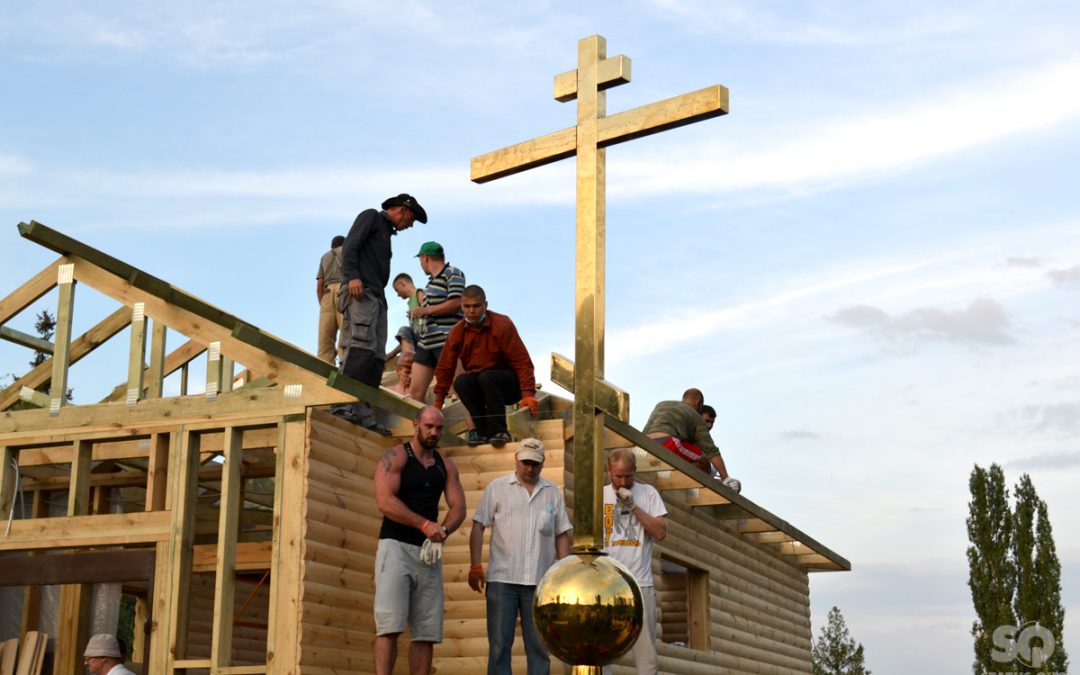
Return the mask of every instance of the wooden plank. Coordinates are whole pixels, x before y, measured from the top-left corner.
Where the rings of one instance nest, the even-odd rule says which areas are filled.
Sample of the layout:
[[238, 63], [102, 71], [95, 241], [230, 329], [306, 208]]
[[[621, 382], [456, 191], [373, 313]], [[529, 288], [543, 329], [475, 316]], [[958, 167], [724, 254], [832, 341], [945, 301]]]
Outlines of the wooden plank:
[[729, 107], [729, 92], [725, 86], [713, 85], [696, 91], [648, 104], [599, 119], [597, 132], [599, 147], [606, 147], [727, 114]]
[[242, 447], [241, 430], [227, 427], [221, 485], [215, 577], [213, 626], [211, 636], [211, 652], [212, 672], [230, 665], [232, 648], [235, 586], [234, 587], [236, 551], [239, 514], [243, 500], [240, 470], [242, 463]]
[[278, 446], [275, 485], [273, 544], [273, 572], [271, 576], [267, 644], [267, 664], [271, 671], [277, 673], [291, 673], [297, 668], [300, 656], [301, 578], [301, 554], [303, 542], [303, 524], [299, 515], [303, 512], [304, 488], [306, 477], [305, 445], [310, 423], [310, 411], [306, 422], [284, 422], [281, 426], [281, 438]]
[[17, 653], [19, 646], [19, 638], [12, 638], [0, 644], [0, 675], [14, 675], [16, 662]]
[[[605, 58], [597, 63], [596, 84], [598, 90], [603, 91], [609, 88], [631, 82], [631, 62], [629, 58], [622, 55]], [[568, 102], [577, 98], [578, 70], [574, 69], [555, 76], [554, 83], [554, 99], [561, 102]]]
[[212, 401], [216, 399], [220, 391], [222, 376], [222, 366], [221, 345], [221, 341], [211, 341], [208, 346], [207, 354], [206, 373], [205, 395], [207, 399]]
[[6, 524], [18, 492], [19, 487], [16, 481], [19, 451], [12, 447], [0, 444], [0, 522]]
[[40, 555], [10, 556], [4, 558], [4, 574], [0, 579], [0, 586], [49, 585], [78, 583], [99, 583], [149, 580], [153, 573], [154, 549], [129, 549], [112, 551], [69, 552], [62, 555]]
[[169, 512], [136, 512], [129, 513], [59, 518], [40, 518], [12, 521], [10, 535], [0, 539], [0, 551], [71, 548], [149, 543], [160, 541], [168, 537]]
[[61, 256], [32, 277], [0, 301], [0, 324], [6, 323], [13, 317], [45, 295], [57, 285], [58, 267], [70, 261]]
[[187, 600], [191, 578], [192, 549], [196, 508], [198, 492], [197, 481], [199, 462], [199, 435], [184, 428], [181, 432], [181, 439], [178, 450], [174, 453], [170, 473], [174, 478], [172, 485], [173, 494], [167, 501], [171, 510], [151, 514], [161, 513], [170, 516], [168, 535], [169, 548], [168, 553], [169, 567], [165, 581], [169, 594], [167, 604], [169, 630], [167, 640], [168, 647], [165, 671], [172, 674], [177, 666], [173, 663], [187, 657]]
[[146, 326], [145, 303], [137, 302], [132, 306], [131, 336], [129, 353], [128, 376], [126, 394], [126, 404], [132, 408], [142, 398], [146, 350]]
[[165, 509], [167, 488], [167, 470], [169, 457], [177, 444], [179, 433], [156, 433], [151, 436], [150, 443], [149, 458], [146, 475], [146, 482], [145, 511], [159, 511]]
[[85, 516], [90, 514], [90, 486], [89, 481], [91, 465], [91, 455], [93, 446], [91, 442], [82, 439], [74, 441], [67, 511], [67, 516]]
[[[26, 635], [29, 630], [37, 630], [40, 626], [41, 590], [40, 586], [31, 586], [24, 589], [24, 593], [20, 626], [22, 635]], [[48, 514], [47, 492], [42, 490], [33, 490], [31, 502], [31, 519], [45, 518]], [[27, 556], [36, 557], [38, 552], [30, 552]]]
[[299, 398], [285, 398], [282, 387], [268, 387], [254, 390], [241, 390], [219, 395], [217, 401], [206, 401], [204, 396], [173, 397], [142, 401], [133, 409], [121, 403], [113, 403], [64, 407], [57, 416], [49, 416], [47, 411], [31, 410], [0, 412], [0, 434], [34, 433], [59, 428], [78, 428], [81, 433], [94, 433], [112, 430], [124, 425], [162, 423], [164, 419], [169, 423], [208, 422], [219, 424], [237, 420], [245, 420], [255, 416], [282, 416], [302, 413], [306, 407], [331, 403], [346, 397], [321, 389], [305, 387]]
[[74, 265], [70, 263], [58, 266], [58, 275], [59, 295], [55, 331], [55, 346], [52, 360], [52, 373], [50, 383], [50, 414], [55, 415], [66, 402], [67, 388], [67, 379], [70, 358], [74, 295]]
[[47, 354], [53, 354], [55, 346], [52, 342], [33, 335], [28, 334], [6, 326], [0, 325], [0, 339], [1, 339]]
[[[273, 557], [273, 545], [271, 540], [263, 542], [240, 542], [236, 545], [234, 565], [235, 571], [250, 571], [271, 569], [271, 565]], [[195, 544], [193, 548], [192, 572], [196, 574], [215, 571], [217, 562], [217, 544]]]
[[159, 321], [154, 321], [151, 335], [150, 358], [149, 366], [144, 373], [146, 384], [146, 398], [160, 398], [163, 393], [163, 383], [166, 376], [165, 370], [166, 352], [167, 326]]
[[[125, 306], [118, 309], [71, 343], [68, 355], [69, 366], [74, 364], [126, 327], [130, 319], [130, 311]], [[53, 369], [53, 359], [48, 359], [17, 380], [0, 393], [0, 410], [6, 410], [19, 399], [19, 393], [23, 387], [38, 389], [43, 385], [50, 382]]]
[[221, 359], [221, 372], [219, 392], [228, 392], [233, 391], [234, 385], [234, 380], [235, 362], [230, 358], [226, 356]]
[[89, 636], [89, 618], [92, 586], [88, 584], [66, 584], [61, 586], [57, 618], [54, 666], [54, 673], [78, 673], [83, 661], [82, 654]]
[[40, 633], [35, 630], [26, 633], [21, 643], [19, 651], [18, 665], [16, 669], [16, 675], [30, 675], [37, 672], [33, 668], [35, 664], [36, 657], [36, 653], [40, 639]]

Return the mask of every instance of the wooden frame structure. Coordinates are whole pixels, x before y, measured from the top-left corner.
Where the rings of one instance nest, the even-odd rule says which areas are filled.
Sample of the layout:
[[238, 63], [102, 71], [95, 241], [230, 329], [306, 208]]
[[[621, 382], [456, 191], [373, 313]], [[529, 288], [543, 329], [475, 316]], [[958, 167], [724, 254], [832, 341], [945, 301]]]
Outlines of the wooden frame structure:
[[[23, 237], [57, 252], [61, 257], [0, 301], [0, 336], [52, 356], [0, 393], [0, 564], [6, 565], [4, 584], [22, 586], [22, 632], [38, 629], [44, 584], [61, 584], [58, 639], [52, 647], [54, 674], [80, 674], [92, 582], [119, 581], [137, 600], [134, 654], [146, 673], [305, 673], [371, 673], [374, 554], [379, 516], [374, 505], [372, 479], [375, 461], [394, 442], [341, 421], [322, 409], [326, 404], [363, 400], [396, 417], [401, 436], [419, 408], [415, 403], [342, 377], [318, 358], [101, 251], [34, 222], [19, 225]], [[810, 673], [809, 571], [851, 569], [845, 559], [748, 499], [735, 495], [617, 418], [605, 415], [604, 445], [637, 448], [640, 476], [661, 490], [669, 509], [669, 538], [657, 546], [655, 572], [663, 579], [661, 558], [692, 567], [690, 608], [680, 608], [676, 580], [672, 580], [660, 609], [672, 618], [682, 609], [693, 647], [660, 644], [661, 670], [679, 673]], [[487, 652], [484, 601], [467, 587], [468, 534], [452, 538], [443, 556], [447, 599], [446, 640], [435, 652], [438, 673], [473, 673], [483, 670]], [[97, 405], [71, 405], [65, 398], [68, 367], [126, 329], [130, 346], [125, 382]], [[548, 396], [540, 420], [513, 415], [515, 433], [540, 436], [549, 450], [544, 475], [564, 487], [573, 506], [573, 403]], [[460, 467], [470, 514], [488, 481], [513, 469], [513, 446], [468, 448], [448, 431], [442, 446]], [[2, 324], [58, 287], [56, 340], [48, 346]], [[122, 305], [81, 336], [70, 335], [78, 284], [88, 284]], [[188, 394], [187, 365], [201, 356], [207, 359], [205, 392]], [[165, 396], [165, 380], [179, 372], [179, 395]], [[184, 336], [179, 348], [166, 350], [172, 332]], [[66, 504], [62, 514], [50, 518], [49, 502]], [[524, 666], [524, 652], [516, 652], [515, 667]]]

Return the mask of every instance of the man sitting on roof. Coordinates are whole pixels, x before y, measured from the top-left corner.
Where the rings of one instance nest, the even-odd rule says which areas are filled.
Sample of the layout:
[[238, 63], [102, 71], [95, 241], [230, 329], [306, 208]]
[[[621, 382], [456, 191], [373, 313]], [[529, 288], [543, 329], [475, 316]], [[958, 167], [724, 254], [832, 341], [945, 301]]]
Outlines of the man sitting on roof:
[[694, 464], [704, 471], [708, 471], [709, 464], [715, 467], [723, 484], [737, 492], [741, 492], [741, 482], [729, 476], [723, 459], [709, 432], [705, 420], [700, 413], [704, 400], [702, 392], [694, 387], [685, 391], [681, 401], [662, 401], [655, 406], [643, 431], [647, 436], [661, 441], [662, 445], [681, 458]]
[[[464, 318], [451, 329], [436, 368], [435, 406], [441, 408], [452, 383], [457, 394], [475, 423], [476, 429], [469, 431], [468, 445], [473, 446], [488, 442], [498, 448], [511, 441], [505, 414], [505, 406], [517, 402], [528, 407], [535, 418], [538, 410], [533, 362], [510, 317], [487, 310], [486, 294], [480, 286], [470, 285], [464, 289], [461, 302]], [[454, 379], [454, 372], [459, 359], [465, 372]]]

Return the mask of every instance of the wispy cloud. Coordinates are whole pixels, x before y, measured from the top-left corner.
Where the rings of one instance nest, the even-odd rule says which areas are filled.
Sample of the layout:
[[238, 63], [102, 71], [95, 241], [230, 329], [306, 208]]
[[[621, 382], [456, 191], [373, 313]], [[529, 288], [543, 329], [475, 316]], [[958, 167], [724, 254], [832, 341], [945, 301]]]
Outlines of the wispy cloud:
[[1080, 467], [1080, 452], [1047, 452], [1008, 462], [1005, 466], [1022, 470], [1043, 469], [1050, 469], [1059, 470]]
[[1062, 286], [1080, 284], [1080, 264], [1066, 269], [1052, 270], [1047, 272], [1047, 276], [1056, 286]]
[[806, 430], [789, 430], [779, 433], [780, 437], [786, 440], [804, 441], [807, 440], [819, 440], [823, 437], [818, 433]]
[[867, 305], [856, 305], [839, 310], [827, 318], [833, 322], [866, 330], [879, 337], [890, 339], [913, 339], [943, 341], [979, 345], [1002, 345], [1011, 344], [1016, 341], [1007, 333], [1010, 323], [1008, 317], [1000, 305], [992, 299], [978, 299], [962, 310], [945, 310], [929, 307], [915, 309], [893, 317], [883, 310]]
[[1037, 268], [1042, 266], [1043, 260], [1038, 256], [1011, 256], [1006, 259], [1005, 266], [1012, 267]]
[[847, 46], [907, 43], [933, 37], [954, 34], [970, 27], [976, 22], [973, 15], [935, 6], [933, 12], [920, 12], [909, 6], [885, 20], [868, 21], [870, 16], [890, 12], [890, 7], [868, 3], [867, 11], [860, 11], [861, 7], [846, 6], [842, 12], [831, 11], [827, 6], [802, 6], [799, 12], [780, 12], [760, 3], [727, 2], [719, 3], [705, 0], [653, 0], [653, 5], [672, 20], [683, 20], [697, 31], [723, 35], [735, 40], [784, 44]]
[[[741, 142], [721, 140], [674, 152], [668, 147], [644, 159], [624, 160], [609, 167], [614, 193], [621, 197], [690, 192], [712, 194], [720, 191], [755, 189], [818, 190], [866, 181], [899, 170], [907, 170], [927, 162], [966, 151], [1024, 133], [1030, 133], [1080, 117], [1080, 89], [1074, 86], [1080, 79], [1080, 58], [1064, 62], [1050, 63], [1029, 71], [997, 74], [992, 82], [971, 82], [965, 87], [950, 86], [948, 91], [933, 92], [897, 110], [895, 106], [877, 111], [867, 111], [807, 129], [802, 136], [780, 146], [755, 136]], [[986, 114], [994, 110], [1010, 110], [1010, 115]]]
[[1080, 403], [1064, 402], [1052, 404], [1026, 406], [1019, 413], [1020, 417], [1030, 423], [1032, 431], [1054, 433], [1070, 437], [1080, 433]]

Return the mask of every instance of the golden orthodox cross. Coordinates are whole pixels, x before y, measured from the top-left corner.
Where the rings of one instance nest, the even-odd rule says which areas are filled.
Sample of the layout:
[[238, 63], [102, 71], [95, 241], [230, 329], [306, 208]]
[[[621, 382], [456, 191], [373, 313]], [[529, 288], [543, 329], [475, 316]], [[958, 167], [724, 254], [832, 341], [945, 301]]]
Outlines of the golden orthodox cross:
[[605, 89], [630, 82], [630, 59], [622, 55], [606, 58], [606, 40], [596, 35], [578, 41], [578, 68], [554, 77], [554, 99], [565, 102], [577, 99], [577, 125], [471, 159], [471, 179], [479, 184], [573, 156], [577, 156], [575, 363], [553, 353], [552, 380], [574, 392], [574, 549], [603, 549], [602, 508], [604, 414], [629, 421], [629, 396], [604, 380], [605, 217], [606, 147], [612, 145], [728, 113], [728, 90], [718, 85], [607, 116]]

